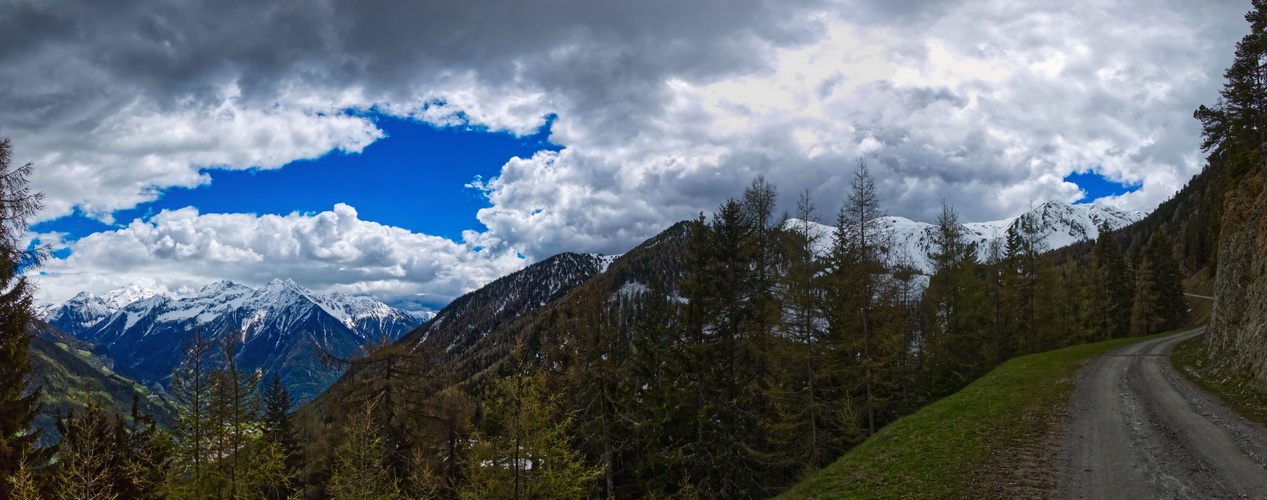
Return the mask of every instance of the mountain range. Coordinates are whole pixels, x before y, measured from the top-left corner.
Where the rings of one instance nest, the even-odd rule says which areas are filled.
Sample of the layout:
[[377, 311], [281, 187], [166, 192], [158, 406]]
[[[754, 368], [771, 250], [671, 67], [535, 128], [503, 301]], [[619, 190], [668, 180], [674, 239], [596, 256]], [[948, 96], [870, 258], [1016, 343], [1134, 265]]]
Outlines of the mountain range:
[[235, 358], [244, 370], [260, 370], [264, 376], [279, 375], [299, 400], [306, 400], [324, 389], [341, 372], [321, 364], [320, 349], [336, 356], [349, 356], [369, 340], [385, 337], [392, 340], [430, 320], [433, 314], [398, 310], [373, 299], [342, 294], [317, 294], [286, 279], [276, 279], [257, 289], [227, 281], [209, 284], [192, 297], [177, 298], [133, 285], [98, 296], [84, 292], [61, 304], [40, 309], [43, 321], [93, 345], [93, 351], [107, 356], [116, 372], [156, 388], [166, 386], [173, 369], [178, 364], [190, 335], [197, 328], [206, 338], [218, 341], [232, 337], [236, 345]]
[[[406, 344], [443, 350], [450, 361], [468, 357], [467, 351], [483, 352], [487, 348], [476, 348], [496, 328], [561, 297], [592, 278], [606, 273], [621, 256], [564, 253], [531, 265], [461, 297], [436, 314], [398, 310], [376, 300], [337, 293], [319, 295], [286, 279], [276, 279], [257, 290], [227, 281], [209, 284], [192, 297], [177, 298], [133, 285], [98, 296], [85, 292], [62, 304], [42, 308], [42, 320], [87, 342], [115, 364], [109, 368], [157, 388], [165, 386], [183, 351], [182, 346], [195, 327], [214, 340], [233, 336], [240, 345], [235, 356], [242, 368], [280, 376], [301, 400], [309, 399], [328, 387], [341, 373], [320, 363], [319, 349], [338, 356], [349, 356], [369, 340], [385, 337]], [[963, 224], [970, 240], [981, 250], [1006, 237], [1007, 230], [1023, 218], [1034, 218], [1049, 250], [1098, 237], [1101, 226], [1116, 230], [1142, 219], [1144, 215], [1099, 204], [1074, 205], [1048, 201], [1016, 217], [995, 221]], [[893, 243], [891, 259], [909, 264], [917, 273], [930, 274], [935, 225], [887, 215], [879, 223]], [[682, 222], [638, 247], [636, 255], [657, 254], [646, 249], [671, 240], [674, 250], [655, 266], [657, 277], [673, 283], [688, 225]], [[645, 288], [651, 279], [622, 270], [611, 277], [608, 294]], [[463, 371], [470, 375], [489, 365], [469, 358]], [[816, 223], [815, 227], [822, 235], [832, 235], [832, 227]], [[824, 252], [831, 238], [819, 240]], [[622, 265], [615, 270], [647, 267]]]
[[[1143, 219], [1145, 214], [1138, 211], [1126, 211], [1107, 205], [1095, 203], [1074, 205], [1057, 201], [1048, 201], [1014, 217], [995, 221], [963, 223], [968, 241], [977, 246], [979, 260], [984, 262], [988, 256], [987, 249], [995, 242], [1004, 243], [1009, 229], [1025, 217], [1034, 219], [1046, 250], [1053, 250], [1079, 242], [1098, 238], [1101, 226], [1107, 226], [1109, 230], [1118, 230]], [[934, 236], [937, 225], [895, 216], [884, 216], [877, 223], [892, 242], [891, 263], [905, 263], [920, 273], [930, 275], [934, 272], [930, 256], [934, 250]], [[833, 235], [834, 227], [812, 223], [812, 230], [821, 235]], [[816, 250], [824, 254], [831, 245], [830, 238], [820, 238]]]

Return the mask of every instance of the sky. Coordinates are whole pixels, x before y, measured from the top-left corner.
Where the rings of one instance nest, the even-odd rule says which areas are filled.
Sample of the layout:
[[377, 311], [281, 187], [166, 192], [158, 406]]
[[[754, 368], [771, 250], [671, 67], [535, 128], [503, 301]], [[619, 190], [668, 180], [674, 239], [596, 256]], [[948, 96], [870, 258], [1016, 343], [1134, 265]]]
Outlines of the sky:
[[31, 185], [45, 196], [29, 237], [55, 250], [55, 257], [32, 271], [40, 302], [62, 302], [80, 291], [100, 293], [132, 283], [181, 295], [223, 278], [255, 287], [281, 276], [315, 290], [369, 295], [404, 309], [433, 310], [498, 277], [563, 251], [621, 253], [677, 221], [710, 212], [761, 174], [777, 187], [784, 208], [808, 189], [828, 218], [840, 204], [857, 161], [865, 160], [876, 178], [881, 205], [889, 214], [930, 222], [946, 199], [967, 222], [1003, 219], [1045, 200], [1101, 203], [1148, 212], [1184, 185], [1205, 163], [1194, 108], [1214, 102], [1245, 24], [1248, 0], [1072, 0], [1065, 2], [994, 0], [473, 1], [361, 2], [348, 0], [0, 1], [0, 135], [11, 138], [15, 163], [34, 163]]

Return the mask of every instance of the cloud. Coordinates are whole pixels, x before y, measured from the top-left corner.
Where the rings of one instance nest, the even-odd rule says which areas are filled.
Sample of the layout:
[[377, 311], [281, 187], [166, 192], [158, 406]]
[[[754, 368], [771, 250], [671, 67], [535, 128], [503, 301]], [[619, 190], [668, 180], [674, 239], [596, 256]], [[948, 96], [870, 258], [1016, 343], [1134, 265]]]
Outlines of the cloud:
[[[501, 176], [484, 183], [492, 206], [478, 215], [491, 231], [536, 256], [574, 248], [613, 252], [627, 247], [671, 222], [713, 208], [761, 173], [781, 188], [785, 207], [807, 188], [830, 213], [842, 199], [855, 160], [867, 158], [879, 180], [881, 201], [891, 214], [932, 221], [943, 198], [957, 206], [966, 220], [1002, 219], [1049, 198], [1075, 202], [1081, 192], [1062, 179], [1072, 172], [1093, 169], [1111, 179], [1141, 185], [1140, 191], [1101, 200], [1128, 209], [1150, 210], [1200, 170], [1199, 128], [1190, 111], [1216, 97], [1222, 70], [1243, 27], [1238, 3], [1157, 4], [1087, 1], [1038, 6], [983, 0], [920, 4], [926, 15], [902, 16], [872, 4], [858, 6], [865, 23], [836, 11], [813, 20], [814, 42], [767, 47], [764, 69], [708, 80], [668, 77], [640, 94], [649, 101], [635, 107], [577, 106], [560, 111], [553, 139], [569, 147], [563, 153], [507, 162]], [[614, 114], [630, 125], [612, 122]]]
[[227, 279], [255, 287], [277, 277], [289, 277], [305, 287], [321, 291], [334, 290], [360, 295], [371, 295], [400, 307], [437, 309], [458, 296], [523, 266], [525, 260], [512, 251], [502, 251], [420, 234], [359, 219], [356, 209], [339, 203], [330, 211], [312, 214], [269, 215], [239, 214], [201, 214], [193, 208], [162, 212], [147, 220], [136, 219], [122, 229], [96, 233], [70, 243], [59, 242], [56, 235], [40, 235], [41, 240], [72, 251], [68, 258], [51, 260], [38, 278], [41, 300], [59, 302], [84, 289], [98, 294], [131, 282], [175, 293], [192, 291], [215, 279]]
[[[518, 251], [533, 261], [561, 251], [621, 252], [674, 222], [714, 208], [760, 173], [778, 186], [785, 206], [808, 188], [828, 213], [841, 201], [855, 160], [871, 161], [883, 204], [891, 214], [931, 221], [945, 198], [968, 220], [1004, 219], [1043, 199], [1076, 200], [1081, 193], [1063, 178], [1088, 169], [1141, 189], [1102, 201], [1148, 211], [1182, 185], [1203, 164], [1193, 108], [1214, 101], [1236, 40], [1246, 31], [1242, 1], [1171, 2], [1108, 0], [1032, 3], [990, 0], [643, 2], [378, 2], [277, 0], [266, 2], [0, 2], [0, 114], [19, 160], [38, 163], [34, 186], [47, 194], [46, 219], [78, 209], [107, 220], [113, 211], [153, 199], [165, 188], [206, 184], [206, 168], [271, 168], [334, 151], [356, 153], [383, 135], [366, 116], [376, 112], [443, 125], [531, 134], [553, 114], [551, 141], [565, 149], [509, 160], [498, 176], [475, 182], [492, 204], [477, 215], [488, 230], [467, 232], [464, 243], [436, 242], [470, 278], [441, 295], [486, 278]], [[113, 267], [105, 264], [105, 241], [145, 232], [134, 223], [123, 230], [73, 244], [72, 258], [60, 265], [136, 276], [171, 271], [153, 262], [183, 262], [202, 276], [223, 272], [216, 259], [239, 259], [247, 269], [287, 268], [282, 255], [235, 242], [233, 231], [194, 232], [210, 240], [188, 248]], [[386, 280], [366, 271], [333, 273], [345, 286]], [[498, 256], [494, 267], [460, 267], [489, 257], [458, 257], [477, 246]], [[423, 274], [400, 280], [402, 289], [437, 282]], [[158, 215], [141, 226], [167, 227]], [[200, 214], [190, 220], [215, 221], [216, 214]]]

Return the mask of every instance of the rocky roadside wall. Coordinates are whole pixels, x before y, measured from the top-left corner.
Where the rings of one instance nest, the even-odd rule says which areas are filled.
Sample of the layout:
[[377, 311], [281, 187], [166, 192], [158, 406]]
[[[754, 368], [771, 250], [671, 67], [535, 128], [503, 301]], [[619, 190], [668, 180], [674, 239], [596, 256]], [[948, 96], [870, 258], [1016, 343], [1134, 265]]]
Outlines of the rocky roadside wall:
[[1223, 225], [1219, 236], [1218, 267], [1214, 289], [1213, 313], [1206, 336], [1211, 358], [1226, 360], [1241, 370], [1248, 371], [1258, 380], [1259, 387], [1267, 390], [1267, 169], [1261, 169], [1245, 177], [1234, 190], [1228, 192], [1225, 198]]

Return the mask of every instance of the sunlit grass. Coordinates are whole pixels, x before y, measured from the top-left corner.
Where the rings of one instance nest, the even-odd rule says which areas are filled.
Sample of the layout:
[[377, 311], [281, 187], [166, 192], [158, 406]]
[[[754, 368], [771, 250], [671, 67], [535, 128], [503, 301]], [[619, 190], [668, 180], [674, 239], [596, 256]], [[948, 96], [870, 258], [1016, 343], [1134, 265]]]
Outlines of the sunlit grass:
[[785, 499], [874, 498], [976, 498], [998, 496], [991, 488], [992, 457], [1006, 456], [1016, 450], [1041, 445], [1064, 411], [1073, 392], [1076, 372], [1096, 356], [1128, 344], [1175, 333], [1168, 332], [1156, 335], [1086, 344], [1015, 358], [1005, 363], [959, 392], [936, 402], [883, 428], [874, 436], [779, 497]]

